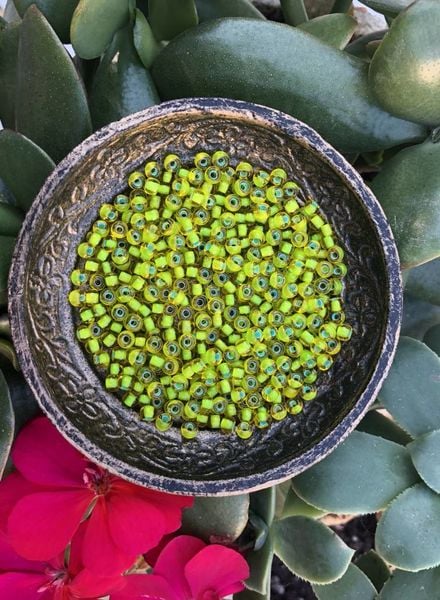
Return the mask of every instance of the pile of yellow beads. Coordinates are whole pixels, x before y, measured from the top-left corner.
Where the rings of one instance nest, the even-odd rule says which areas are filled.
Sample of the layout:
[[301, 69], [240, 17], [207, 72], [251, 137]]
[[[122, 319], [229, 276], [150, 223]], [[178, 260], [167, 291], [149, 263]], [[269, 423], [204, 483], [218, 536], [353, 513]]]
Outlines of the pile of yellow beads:
[[194, 438], [200, 428], [234, 432], [242, 439], [250, 438], [255, 428], [262, 428], [302, 411], [303, 403], [316, 398], [318, 372], [329, 370], [344, 341], [350, 340], [352, 329], [345, 321], [342, 303], [343, 279], [346, 274], [343, 249], [336, 244], [331, 226], [325, 221], [316, 202], [305, 199], [299, 186], [280, 167], [268, 172], [241, 161], [233, 168], [225, 151], [197, 152], [191, 165], [182, 166], [178, 155], [167, 155], [162, 163], [148, 162], [143, 170], [129, 174], [127, 192], [100, 207], [99, 216], [78, 249], [79, 261], [71, 276], [73, 287], [68, 300], [78, 311], [77, 337], [89, 353], [94, 364], [105, 373], [105, 389], [122, 395], [124, 404], [139, 411], [142, 418], [164, 431], [177, 424], [186, 440]]

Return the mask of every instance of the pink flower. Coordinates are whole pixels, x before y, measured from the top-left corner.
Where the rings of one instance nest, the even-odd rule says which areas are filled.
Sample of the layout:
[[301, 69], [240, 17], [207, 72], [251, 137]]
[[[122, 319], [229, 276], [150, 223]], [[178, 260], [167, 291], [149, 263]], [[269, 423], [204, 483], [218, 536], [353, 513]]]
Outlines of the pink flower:
[[46, 562], [35, 562], [19, 557], [8, 543], [4, 534], [0, 534], [0, 597], [5, 599], [14, 598], [21, 600], [73, 600], [82, 599], [93, 600], [99, 598], [123, 587], [124, 579], [121, 575], [107, 576], [97, 576], [83, 568], [79, 553], [84, 526], [82, 526], [72, 542], [68, 568], [64, 562], [63, 554]]
[[192, 498], [182, 497], [156, 492], [124, 481], [86, 459], [62, 437], [45, 417], [36, 419], [23, 429], [15, 442], [12, 457], [19, 474], [13, 474], [0, 484], [0, 510], [8, 512], [7, 531], [12, 547], [22, 556], [30, 560], [49, 560], [61, 553], [73, 537], [81, 521], [90, 513], [86, 523], [83, 546], [84, 565], [89, 569], [99, 572], [122, 572], [132, 564], [138, 555], [144, 553], [155, 546], [165, 534], [177, 530], [180, 526], [182, 509], [192, 504]]
[[220, 545], [207, 545], [196, 537], [182, 535], [171, 540], [159, 555], [152, 575], [135, 575], [126, 577], [126, 587], [111, 596], [111, 600], [139, 600], [143, 599], [160, 600], [219, 600], [224, 597], [242, 591], [244, 587], [243, 581], [249, 577], [249, 567], [245, 560], [238, 552]]

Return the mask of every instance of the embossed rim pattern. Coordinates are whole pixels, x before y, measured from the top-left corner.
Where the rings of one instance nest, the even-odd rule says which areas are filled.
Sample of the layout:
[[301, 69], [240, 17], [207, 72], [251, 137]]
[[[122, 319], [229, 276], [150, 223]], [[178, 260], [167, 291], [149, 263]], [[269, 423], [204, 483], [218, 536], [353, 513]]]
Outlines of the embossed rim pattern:
[[[72, 151], [57, 167], [45, 183], [27, 216], [17, 242], [9, 279], [9, 308], [13, 338], [23, 373], [43, 410], [67, 439], [89, 458], [124, 478], [145, 486], [174, 493], [202, 495], [219, 495], [239, 493], [263, 488], [296, 475], [327, 455], [354, 429], [376, 396], [392, 362], [400, 328], [402, 308], [402, 293], [399, 261], [391, 230], [380, 206], [359, 175], [343, 157], [331, 147], [313, 130], [303, 123], [278, 111], [245, 102], [223, 99], [184, 99], [165, 103], [127, 117], [100, 130]], [[29, 278], [28, 259], [33, 250], [33, 233], [53, 192], [64, 178], [68, 178], [88, 155], [140, 124], [174, 115], [176, 119], [188, 114], [232, 115], [237, 119], [254, 119], [256, 123], [293, 140], [315, 156], [339, 176], [344, 184], [363, 206], [377, 234], [386, 271], [385, 293], [387, 298], [386, 322], [382, 324], [382, 335], [380, 353], [365, 387], [354, 405], [331, 430], [304, 452], [271, 468], [233, 477], [189, 479], [160, 474], [136, 467], [99, 446], [94, 436], [89, 436], [75, 426], [56, 402], [43, 382], [31, 350], [36, 340], [30, 339], [27, 323], [27, 308], [23, 291]]]

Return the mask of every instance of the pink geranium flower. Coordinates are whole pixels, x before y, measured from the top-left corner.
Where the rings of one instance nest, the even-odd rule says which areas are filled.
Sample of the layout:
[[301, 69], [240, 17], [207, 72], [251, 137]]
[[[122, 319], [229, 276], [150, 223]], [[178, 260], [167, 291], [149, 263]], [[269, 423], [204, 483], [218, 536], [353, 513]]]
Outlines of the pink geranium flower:
[[121, 591], [111, 595], [111, 600], [139, 600], [143, 599], [160, 600], [219, 600], [229, 595], [242, 591], [244, 587], [243, 581], [249, 577], [249, 566], [243, 557], [236, 551], [220, 545], [207, 545], [199, 539], [191, 536], [182, 535], [172, 539], [162, 551], [157, 560], [152, 575], [135, 575], [126, 577], [126, 585]]
[[0, 598], [4, 599], [31, 600], [76, 600], [80, 599], [95, 600], [123, 587], [125, 578], [118, 574], [111, 576], [98, 576], [83, 568], [80, 551], [84, 531], [80, 531], [73, 540], [70, 551], [69, 565], [65, 566], [64, 553], [46, 562], [29, 561], [17, 555], [7, 541], [5, 535], [0, 533]]
[[164, 534], [177, 530], [181, 523], [181, 510], [192, 504], [192, 499], [156, 492], [124, 481], [86, 459], [62, 437], [45, 417], [36, 419], [23, 429], [16, 441], [12, 453], [13, 460], [18, 472], [0, 484], [0, 510], [8, 512], [7, 531], [12, 546], [20, 555], [30, 560], [49, 560], [63, 551], [76, 532], [81, 521], [88, 515], [83, 542], [83, 557], [86, 568], [100, 572], [122, 572], [132, 564], [137, 556], [156, 546]]

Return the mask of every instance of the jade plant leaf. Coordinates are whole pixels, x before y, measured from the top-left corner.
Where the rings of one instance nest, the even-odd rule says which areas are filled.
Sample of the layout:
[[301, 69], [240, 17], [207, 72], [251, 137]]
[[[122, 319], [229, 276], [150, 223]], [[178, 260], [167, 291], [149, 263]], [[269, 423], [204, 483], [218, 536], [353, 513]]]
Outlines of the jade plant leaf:
[[422, 341], [433, 351], [440, 357], [440, 324], [435, 325], [427, 331]]
[[[24, 216], [21, 210], [13, 206], [6, 204], [2, 203], [0, 206], [0, 235], [13, 236], [17, 235], [21, 227]], [[1, 143], [0, 146], [1, 149]]]
[[436, 492], [440, 494], [440, 429], [438, 429], [418, 438], [409, 445], [408, 448], [413, 462], [419, 474], [425, 483]]
[[260, 594], [252, 590], [246, 589], [242, 592], [233, 595], [234, 600], [270, 600], [271, 595], [270, 592], [270, 588], [269, 586], [264, 594]]
[[[16, 202], [15, 198], [9, 188], [1, 177], [0, 178], [0, 203], [5, 204], [11, 205], [12, 206], [16, 206]], [[0, 144], [0, 148], [1, 150], [1, 146]]]
[[415, 573], [411, 573], [399, 570], [395, 570], [388, 581], [385, 585], [379, 597], [382, 600], [408, 600], [412, 599], [421, 600], [435, 600], [438, 596], [438, 592], [440, 588], [440, 568], [424, 570]]
[[326, 584], [334, 582], [344, 574], [354, 553], [332, 530], [320, 522], [304, 517], [290, 517], [274, 524], [273, 529], [275, 553], [293, 573], [313, 583]]
[[296, 493], [308, 503], [326, 511], [346, 514], [369, 513], [385, 508], [393, 498], [418, 480], [417, 474], [411, 462], [409, 454], [405, 448], [385, 439], [355, 430], [336, 450], [319, 463], [293, 479], [292, 484]]
[[136, 9], [135, 14], [135, 22], [133, 30], [133, 35], [134, 45], [143, 65], [148, 69], [150, 68], [160, 48], [155, 38], [152, 30], [145, 16], [140, 10]]
[[15, 424], [15, 435], [29, 421], [41, 413], [39, 406], [33, 394], [21, 373], [16, 370], [9, 362], [0, 357], [0, 368], [3, 372], [4, 376], [6, 380], [13, 409]]
[[12, 408], [8, 387], [3, 373], [0, 370], [0, 478], [3, 473], [8, 459], [13, 439], [14, 431], [14, 414]]
[[388, 30], [382, 30], [378, 31], [375, 31], [364, 35], [357, 38], [345, 47], [345, 51], [351, 54], [369, 62], [371, 56], [369, 50], [369, 44], [374, 41], [379, 41], [383, 38], [387, 31]]
[[131, 27], [128, 26], [118, 31], [106, 52], [96, 72], [90, 93], [90, 107], [95, 130], [111, 122], [119, 120], [123, 117], [151, 106], [159, 102], [154, 84], [149, 73], [143, 66], [134, 46]]
[[169, 43], [158, 56], [153, 64], [152, 73], [162, 99], [189, 97], [226, 97], [255, 102], [281, 110], [311, 125], [330, 143], [343, 152], [373, 151], [424, 138], [424, 129], [410, 122], [397, 119], [382, 110], [371, 96], [367, 80], [367, 65], [358, 59], [331, 47], [297, 28], [264, 20], [253, 19], [225, 18], [206, 22], [184, 33]]
[[335, 13], [318, 17], [301, 24], [299, 28], [318, 38], [322, 41], [336, 48], [343, 49], [348, 43], [354, 34], [357, 24], [356, 20], [348, 14], [340, 13]]
[[382, 206], [390, 223], [397, 245], [401, 262], [403, 268], [410, 268], [429, 261], [440, 255], [440, 216], [438, 191], [440, 187], [440, 171], [438, 167], [440, 159], [440, 143], [434, 143], [428, 140], [422, 144], [404, 149], [384, 163], [382, 170], [372, 182], [371, 188]]
[[403, 337], [399, 342], [395, 358], [387, 378], [381, 390], [380, 395], [382, 402], [399, 424], [414, 437], [416, 437], [440, 428], [440, 358], [424, 344], [416, 340]]
[[292, 516], [301, 516], [313, 518], [318, 518], [326, 514], [326, 511], [318, 509], [307, 503], [301, 498], [298, 495], [292, 487], [290, 487], [286, 498], [281, 517], [283, 519]]
[[195, 0], [149, 0], [149, 20], [155, 36], [159, 40], [170, 40], [172, 39], [187, 29], [194, 27], [198, 24], [198, 15]]
[[271, 570], [274, 552], [273, 547], [272, 537], [269, 535], [265, 543], [261, 549], [248, 552], [245, 556], [250, 568], [250, 576], [246, 581], [246, 587], [251, 590], [258, 592], [260, 594], [264, 594], [270, 584]]
[[196, 497], [191, 508], [184, 511], [182, 521], [182, 532], [188, 534], [197, 536], [209, 543], [216, 543], [215, 540], [220, 540], [220, 542], [232, 542], [236, 540], [245, 528], [248, 520], [249, 502], [249, 494], [220, 497]]
[[0, 87], [1, 91], [0, 98], [0, 119], [4, 127], [15, 128], [15, 107], [17, 67], [19, 36], [20, 26], [18, 22], [6, 25], [0, 23]]
[[383, 438], [402, 445], [405, 445], [412, 441], [412, 437], [404, 430], [397, 425], [394, 420], [382, 414], [376, 410], [371, 410], [366, 415], [356, 429], [373, 435], [379, 436]]
[[7, 303], [8, 275], [11, 261], [16, 241], [16, 237], [6, 236], [0, 236], [0, 306], [5, 306]]
[[371, 8], [388, 16], [395, 16], [400, 12], [405, 9], [415, 1], [413, 0], [362, 0], [362, 3]]
[[425, 302], [413, 297], [408, 294], [404, 294], [403, 313], [401, 335], [410, 337], [421, 341], [430, 328], [440, 323], [440, 306], [435, 305]]
[[[45, 180], [55, 167], [55, 164], [47, 154], [33, 142], [24, 136], [16, 132], [4, 129], [0, 134], [0, 176], [15, 198], [19, 208], [24, 211], [28, 210]], [[23, 177], [24, 171], [27, 176]]]
[[103, 54], [110, 43], [116, 31], [122, 27], [128, 22], [129, 16], [129, 4], [128, 0], [80, 0], [80, 1], [73, 15], [70, 31], [71, 42], [76, 52], [81, 58], [88, 59], [96, 58]]
[[363, 554], [355, 561], [356, 566], [363, 571], [368, 578], [373, 584], [377, 591], [380, 591], [390, 576], [390, 571], [387, 565], [384, 561], [373, 549]]
[[79, 0], [62, 0], [62, 3], [58, 0], [14, 0], [16, 8], [22, 18], [31, 4], [35, 4], [48, 21], [55, 31], [62, 42], [67, 43], [70, 41], [70, 25], [73, 13], [77, 5]]
[[377, 595], [376, 589], [366, 575], [354, 564], [350, 564], [347, 570], [342, 577], [333, 583], [326, 585], [313, 585], [313, 590], [319, 600], [374, 600]]
[[406, 292], [429, 303], [440, 305], [440, 257], [414, 268], [407, 271], [407, 277], [405, 285]]
[[292, 26], [297, 26], [303, 23], [308, 21], [308, 15], [305, 6], [304, 0], [280, 0], [284, 19], [286, 23]]
[[212, 19], [228, 17], [246, 17], [251, 18], [264, 19], [264, 17], [260, 11], [248, 0], [196, 0], [196, 7], [200, 22], [203, 22]]
[[376, 532], [376, 551], [392, 566], [409, 571], [418, 571], [440, 565], [440, 496], [421, 483], [407, 490], [392, 502], [380, 519]]
[[376, 96], [384, 108], [397, 116], [429, 125], [438, 125], [440, 121], [440, 104], [438, 100], [440, 92], [439, 64], [440, 60], [440, 45], [438, 39], [438, 24], [440, 20], [440, 3], [436, 0], [424, 0], [412, 4], [395, 19], [371, 61], [369, 72], [369, 80]]
[[17, 356], [13, 344], [8, 340], [0, 339], [0, 356], [10, 362], [15, 370], [19, 372], [20, 368]]
[[274, 486], [255, 492], [250, 495], [250, 509], [261, 517], [270, 528], [274, 518], [275, 512], [276, 490]]
[[[18, 59], [18, 73], [16, 115], [16, 127], [19, 132], [31, 139], [42, 148], [57, 162], [91, 133], [91, 123], [85, 90], [70, 57], [47, 21], [34, 4], [27, 10], [20, 28], [20, 39]], [[30, 98], [32, 107], [30, 111]]]

